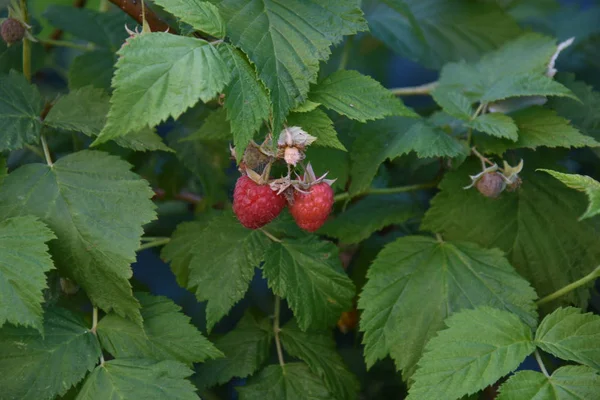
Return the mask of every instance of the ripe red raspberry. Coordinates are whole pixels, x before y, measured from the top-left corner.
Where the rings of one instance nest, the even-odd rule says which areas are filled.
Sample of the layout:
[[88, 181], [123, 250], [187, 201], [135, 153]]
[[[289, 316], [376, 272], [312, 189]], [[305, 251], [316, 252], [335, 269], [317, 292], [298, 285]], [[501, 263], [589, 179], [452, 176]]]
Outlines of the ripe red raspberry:
[[9, 18], [4, 21], [0, 27], [0, 35], [4, 41], [8, 44], [13, 44], [22, 40], [25, 35], [26, 29], [17, 19]]
[[284, 197], [275, 193], [268, 184], [260, 185], [255, 182], [247, 176], [244, 175], [237, 180], [234, 191], [233, 210], [241, 224], [247, 228], [252, 229], [256, 229], [265, 225], [277, 217], [286, 205], [286, 201]]
[[297, 191], [294, 192], [294, 202], [289, 208], [292, 215], [298, 226], [306, 231], [313, 232], [319, 229], [325, 222], [331, 211], [334, 201], [334, 191], [325, 181], [313, 186], [308, 189], [308, 193], [304, 193]]

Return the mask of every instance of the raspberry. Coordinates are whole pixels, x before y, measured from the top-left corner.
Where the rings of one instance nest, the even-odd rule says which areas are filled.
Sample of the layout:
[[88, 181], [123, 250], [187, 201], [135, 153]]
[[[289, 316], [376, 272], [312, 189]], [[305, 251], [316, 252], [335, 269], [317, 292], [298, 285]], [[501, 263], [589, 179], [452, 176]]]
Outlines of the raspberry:
[[332, 189], [327, 183], [323, 182], [310, 187], [308, 194], [297, 191], [294, 194], [294, 203], [289, 207], [292, 215], [298, 226], [306, 231], [313, 232], [319, 229], [325, 222], [331, 210], [334, 200], [334, 194]]
[[247, 228], [252, 229], [256, 229], [265, 225], [277, 217], [286, 205], [286, 201], [284, 197], [276, 194], [268, 184], [260, 185], [255, 182], [247, 176], [242, 176], [237, 180], [234, 191], [233, 210], [241, 224]]
[[13, 44], [22, 40], [25, 35], [26, 29], [17, 19], [9, 18], [4, 21], [0, 27], [0, 34], [4, 41], [8, 44]]
[[502, 177], [498, 172], [492, 172], [483, 174], [476, 184], [477, 190], [486, 197], [491, 198], [495, 198], [499, 196], [502, 192], [505, 189], [506, 185]]

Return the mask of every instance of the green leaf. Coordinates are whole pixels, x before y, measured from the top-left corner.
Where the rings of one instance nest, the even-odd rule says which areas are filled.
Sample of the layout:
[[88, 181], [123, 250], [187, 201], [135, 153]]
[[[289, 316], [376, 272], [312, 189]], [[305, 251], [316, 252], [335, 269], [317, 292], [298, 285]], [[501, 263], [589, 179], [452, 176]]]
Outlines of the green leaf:
[[343, 144], [338, 139], [333, 123], [326, 113], [318, 109], [312, 110], [314, 111], [291, 113], [288, 115], [287, 122], [288, 126], [298, 126], [311, 135], [317, 137], [317, 140], [311, 146], [319, 146], [335, 148], [343, 151], [347, 151]]
[[8, 173], [7, 168], [7, 163], [5, 158], [0, 156], [0, 185], [2, 185], [3, 181], [6, 177]]
[[310, 160], [315, 171], [320, 175], [328, 171], [328, 177], [337, 179], [332, 186], [335, 191], [340, 190], [345, 190], [349, 175], [350, 165], [350, 156], [348, 152], [330, 148], [314, 146], [311, 146], [305, 153], [308, 160]]
[[431, 94], [436, 103], [448, 114], [457, 118], [467, 121], [471, 119], [473, 112], [470, 100], [457, 90], [442, 87], [438, 87], [432, 91]]
[[148, 151], [156, 151], [175, 152], [174, 150], [167, 146], [153, 128], [143, 128], [142, 130], [135, 132], [131, 132], [124, 136], [120, 136], [114, 139], [115, 143], [122, 147], [131, 149], [135, 151], [145, 152]]
[[211, 140], [231, 140], [233, 136], [230, 122], [227, 119], [227, 112], [225, 108], [220, 108], [214, 111], [213, 111], [205, 118], [203, 123], [199, 129], [180, 141], [184, 142], [198, 140], [208, 141]]
[[12, 70], [8, 75], [0, 76], [0, 130], [2, 133], [0, 140], [0, 151], [18, 149], [29, 143], [34, 143], [38, 141], [42, 126], [40, 115], [43, 109], [44, 103], [42, 98], [36, 86], [29, 84], [23, 75]]
[[[112, 83], [115, 90], [111, 100], [111, 105], [106, 125], [94, 144], [98, 144], [133, 131], [137, 131], [147, 126], [153, 127], [170, 117], [176, 118], [199, 100], [206, 102], [215, 97], [229, 81], [230, 75], [227, 66], [214, 46], [203, 40], [157, 32], [134, 36], [118, 53], [119, 57]], [[153, 62], [147, 63], [150, 58]]]
[[528, 33], [504, 45], [499, 49], [484, 56], [478, 62], [469, 64], [465, 62], [451, 63], [444, 66], [440, 75], [438, 90], [444, 89], [458, 91], [467, 97], [470, 101], [491, 102], [517, 96], [574, 96], [570, 90], [545, 75], [549, 63], [557, 48], [555, 39], [534, 33]]
[[[441, 233], [446, 240], [468, 240], [486, 247], [498, 247], [507, 253], [509, 260], [519, 273], [531, 282], [541, 298], [582, 277], [598, 264], [600, 256], [600, 237], [592, 224], [576, 221], [586, 206], [583, 196], [566, 188], [554, 179], [543, 173], [534, 173], [536, 167], [547, 167], [549, 163], [539, 164], [533, 154], [529, 153], [525, 162], [525, 170], [519, 174], [523, 181], [521, 188], [514, 192], [505, 191], [496, 199], [486, 198], [474, 189], [466, 190], [462, 188], [470, 183], [468, 175], [473, 175], [481, 171], [479, 163], [466, 161], [458, 170], [447, 173], [440, 184], [441, 192], [431, 201], [431, 207], [425, 215], [421, 228]], [[586, 306], [588, 296], [587, 287], [571, 292], [561, 298], [562, 302]]]
[[408, 399], [434, 398], [439, 400], [454, 399], [476, 392], [494, 383], [507, 374], [516, 369], [525, 358], [535, 350], [532, 340], [531, 328], [525, 324], [515, 315], [509, 312], [488, 307], [480, 307], [473, 310], [466, 310], [456, 313], [445, 321], [448, 328], [441, 331], [427, 343], [426, 350], [418, 364], [418, 368], [413, 377], [414, 382], [409, 391]]
[[535, 344], [545, 351], [565, 360], [574, 361], [600, 370], [600, 317], [591, 313], [583, 313], [581, 309], [570, 307], [557, 309], [551, 314], [546, 316], [539, 325], [535, 337]]
[[69, 87], [71, 90], [81, 88], [90, 85], [97, 88], [108, 90], [110, 89], [112, 76], [114, 71], [114, 66], [117, 61], [117, 56], [111, 52], [105, 51], [92, 51], [80, 55], [75, 58], [71, 64], [68, 75]]
[[308, 112], [312, 111], [318, 108], [321, 104], [319, 103], [313, 102], [309, 100], [307, 100], [295, 108], [290, 111], [296, 113]]
[[480, 115], [473, 120], [466, 123], [466, 125], [478, 131], [497, 137], [511, 139], [514, 143], [519, 137], [517, 133], [518, 130], [514, 120], [510, 117], [501, 113], [489, 113], [487, 114]]
[[340, 42], [343, 36], [366, 30], [368, 26], [355, 0], [341, 0], [334, 2], [326, 0], [296, 0], [288, 1], [284, 4], [271, 0], [230, 0], [218, 3], [220, 11], [227, 23], [228, 36], [234, 44], [243, 50], [257, 67], [258, 74], [269, 90], [273, 106], [273, 130], [278, 133], [288, 111], [306, 100], [310, 84], [316, 81], [320, 61], [325, 60], [330, 56], [330, 45]]
[[75, 399], [80, 400], [131, 399], [174, 400], [199, 400], [194, 387], [186, 378], [192, 375], [193, 371], [183, 364], [173, 361], [156, 361], [141, 359], [121, 359], [108, 361], [97, 367], [87, 378], [81, 390]]
[[483, 54], [497, 47], [506, 41], [515, 37], [520, 33], [520, 29], [514, 20], [493, 3], [465, 2], [458, 0], [386, 0], [387, 5], [379, 4], [367, 16], [373, 35], [385, 42], [388, 46], [401, 55], [418, 62], [429, 68], [438, 69], [446, 62], [461, 59], [476, 60]]
[[363, 122], [382, 118], [393, 115], [406, 116], [418, 116], [412, 110], [408, 108], [394, 95], [375, 80], [356, 71], [350, 70], [344, 70], [335, 72], [312, 87], [310, 94], [311, 100], [319, 103], [326, 107], [350, 118]]
[[340, 399], [356, 399], [360, 386], [357, 379], [348, 368], [337, 351], [335, 341], [330, 331], [315, 331], [303, 332], [298, 326], [296, 321], [292, 320], [281, 328], [280, 337], [286, 353], [303, 361], [307, 364], [313, 373], [323, 379], [327, 388], [334, 397]]
[[478, 137], [477, 141], [486, 152], [501, 154], [509, 149], [522, 148], [530, 148], [534, 149], [541, 146], [550, 147], [571, 147], [600, 146], [600, 144], [590, 137], [582, 135], [579, 131], [570, 125], [568, 120], [558, 116], [554, 111], [537, 106], [533, 106], [516, 112], [512, 116], [517, 126], [518, 132], [518, 139], [514, 141], [496, 139], [485, 137]]
[[216, 385], [224, 384], [235, 377], [244, 378], [252, 374], [262, 366], [269, 358], [273, 336], [273, 329], [271, 319], [260, 315], [250, 308], [244, 315], [235, 328], [215, 341], [217, 348], [224, 353], [225, 357], [208, 361], [200, 365], [196, 369], [195, 385], [201, 390]]
[[219, 13], [218, 8], [214, 5], [206, 1], [192, 0], [156, 0], [154, 3], [158, 5], [184, 22], [190, 25], [196, 30], [204, 32], [217, 38], [223, 38], [225, 35], [225, 24]]
[[418, 157], [424, 158], [431, 157], [454, 157], [464, 152], [463, 146], [455, 139], [440, 129], [425, 121], [402, 117], [391, 117], [384, 120], [368, 123], [358, 129], [358, 136], [353, 145], [351, 153], [352, 163], [351, 171], [352, 181], [350, 188], [350, 194], [360, 194], [368, 188], [380, 164], [387, 159], [391, 160], [404, 154], [408, 154], [412, 151], [416, 152]]
[[50, 5], [44, 12], [44, 17], [54, 26], [77, 37], [96, 44], [109, 50], [115, 52], [123, 43], [128, 36], [128, 32], [124, 29], [124, 25], [128, 25], [131, 29], [135, 29], [136, 25], [135, 21], [125, 13], [104, 13], [86, 8], [77, 8], [70, 6]]
[[509, 76], [505, 76], [497, 80], [494, 84], [487, 88], [481, 97], [481, 101], [486, 102], [492, 102], [509, 98], [509, 97], [530, 96], [562, 96], [577, 99], [570, 90], [561, 84], [546, 76], [534, 73], [524, 73], [519, 75]]
[[565, 366], [557, 369], [549, 378], [543, 375], [544, 374], [534, 371], [519, 371], [509, 378], [499, 389], [499, 394], [496, 400], [534, 400], [538, 399], [551, 400], [568, 400], [591, 399], [596, 398], [600, 390], [600, 377], [597, 372], [590, 368], [582, 366]]
[[147, 182], [128, 170], [132, 167], [117, 157], [96, 151], [80, 151], [61, 158], [52, 167], [40, 164], [27, 164], [9, 174], [0, 190], [0, 219], [20, 215], [33, 215], [38, 217], [54, 232], [59, 240], [50, 242], [50, 249], [55, 263], [62, 275], [74, 279], [85, 291], [94, 305], [108, 311], [113, 310], [119, 315], [128, 317], [140, 324], [139, 304], [132, 294], [129, 279], [132, 274], [130, 265], [135, 259], [135, 252], [139, 246], [144, 224], [155, 218], [154, 205], [150, 199], [154, 194]]
[[33, 327], [42, 333], [43, 313], [41, 305], [44, 299], [41, 291], [47, 287], [45, 273], [54, 267], [46, 243], [55, 238], [51, 230], [44, 224], [32, 216], [25, 216], [7, 219], [0, 222], [0, 326], [7, 322], [17, 325], [21, 325]]
[[[106, 117], [110, 107], [109, 97], [104, 90], [95, 88], [91, 85], [75, 90], [60, 98], [52, 108], [43, 122], [49, 126], [60, 129], [81, 132], [88, 136], [98, 136], [106, 122]], [[156, 134], [153, 129], [147, 127], [135, 132], [131, 132], [113, 139], [119, 146], [137, 151], [149, 151], [160, 150], [170, 152], [174, 151], [163, 143], [161, 137]]]
[[574, 75], [570, 74], [565, 75], [559, 74], [560, 81], [576, 95], [581, 102], [575, 100], [571, 98], [552, 98], [549, 103], [560, 115], [571, 121], [573, 125], [580, 129], [584, 133], [593, 137], [597, 140], [600, 140], [600, 93], [596, 91], [584, 82], [575, 80]]
[[179, 284], [194, 292], [199, 301], [207, 301], [206, 317], [208, 331], [244, 296], [254, 273], [254, 268], [258, 267], [269, 244], [269, 240], [261, 231], [245, 229], [230, 212], [210, 219], [207, 225], [201, 222], [182, 223], [175, 232], [169, 244], [163, 248], [162, 257], [171, 263], [171, 267], [177, 278]]
[[202, 362], [210, 358], [223, 357], [222, 353], [197, 330], [190, 322], [190, 318], [181, 312], [181, 308], [165, 297], [159, 296], [154, 296], [144, 293], [136, 293], [136, 298], [140, 301], [142, 308], [143, 328], [128, 320], [114, 314], [107, 315], [98, 323], [98, 332], [103, 348], [116, 358], [144, 358], [158, 361], [165, 360], [173, 360], [188, 364], [196, 362]]
[[327, 390], [321, 380], [311, 372], [305, 364], [301, 363], [286, 363], [283, 368], [279, 365], [272, 365], [267, 367], [258, 375], [250, 379], [247, 385], [236, 388], [239, 394], [240, 400], [295, 400], [299, 399], [312, 400], [332, 400], [334, 399]]
[[336, 216], [335, 219], [327, 221], [325, 225], [319, 230], [319, 233], [339, 239], [342, 243], [349, 244], [353, 244], [358, 243], [366, 239], [373, 233], [382, 229], [387, 226], [395, 224], [400, 224], [417, 215], [417, 209], [409, 203], [405, 197], [397, 195], [392, 195], [388, 196], [369, 196], [350, 206], [342, 213]]
[[199, 181], [202, 187], [203, 203], [208, 206], [222, 202], [228, 201], [228, 195], [226, 189], [227, 177], [225, 173], [226, 169], [230, 166], [230, 154], [227, 150], [227, 143], [222, 141], [205, 141], [201, 140], [187, 141], [184, 139], [187, 130], [181, 125], [167, 135], [167, 142], [170, 148], [175, 149], [177, 157], [186, 168], [190, 170]]
[[0, 384], [3, 398], [29, 400], [46, 400], [65, 393], [95, 367], [101, 356], [100, 346], [94, 334], [83, 323], [80, 319], [67, 310], [56, 308], [46, 309], [44, 320], [44, 333], [43, 337], [34, 329], [6, 325], [0, 331], [0, 371]]
[[301, 239], [286, 239], [282, 242], [273, 244], [266, 252], [262, 269], [270, 287], [275, 294], [286, 299], [296, 318], [301, 329], [306, 330], [310, 327], [317, 328], [327, 327], [334, 323], [342, 312], [350, 309], [355, 292], [354, 285], [342, 268], [339, 258], [337, 248], [333, 243], [320, 240], [313, 236], [307, 236]]
[[533, 301], [537, 296], [527, 281], [517, 274], [502, 252], [496, 249], [485, 249], [469, 242], [439, 242], [434, 239], [420, 236], [407, 236], [387, 245], [372, 264], [367, 274], [368, 280], [361, 293], [358, 305], [363, 311], [360, 325], [365, 334], [363, 340], [367, 365], [372, 366], [378, 359], [382, 359], [389, 353], [395, 361], [398, 368], [403, 370], [405, 379], [412, 374], [427, 342], [443, 325], [444, 320], [458, 310], [483, 306], [497, 307], [515, 313], [530, 325], [535, 326], [537, 317]]
[[82, 88], [77, 89], [62, 97], [56, 102], [44, 120], [44, 124], [55, 128], [73, 131], [81, 132], [88, 136], [97, 136], [104, 126], [109, 108], [109, 97], [104, 90], [95, 88], [92, 86], [87, 86]]
[[234, 47], [229, 45], [219, 46], [219, 51], [226, 63], [232, 75], [231, 81], [224, 90], [225, 98], [224, 105], [227, 112], [227, 117], [231, 124], [231, 130], [238, 160], [240, 160], [247, 145], [252, 140], [254, 135], [260, 128], [263, 122], [268, 120], [270, 109], [269, 97], [267, 91], [262, 82], [258, 80], [254, 66], [250, 64], [246, 55]]
[[545, 169], [540, 170], [546, 172], [559, 180], [568, 187], [586, 193], [589, 201], [588, 207], [583, 215], [578, 219], [581, 220], [593, 217], [600, 213], [600, 183], [588, 176], [573, 174], [567, 174]]

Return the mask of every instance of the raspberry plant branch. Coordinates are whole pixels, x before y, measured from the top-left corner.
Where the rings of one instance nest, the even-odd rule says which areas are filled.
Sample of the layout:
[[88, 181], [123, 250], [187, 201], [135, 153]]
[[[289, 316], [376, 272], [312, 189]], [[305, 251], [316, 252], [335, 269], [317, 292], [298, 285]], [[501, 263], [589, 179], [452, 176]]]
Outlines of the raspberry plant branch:
[[405, 87], [395, 88], [389, 89], [394, 95], [399, 96], [425, 95], [429, 95], [433, 89], [437, 86], [438, 82], [434, 81], [429, 83], [411, 87]]
[[91, 51], [95, 50], [96, 46], [92, 43], [88, 43], [84, 45], [72, 42], [59, 40], [49, 39], [38, 39], [42, 44], [50, 46], [54, 46], [70, 48], [79, 50], [87, 52], [87, 51]]
[[159, 247], [165, 245], [170, 242], [171, 238], [162, 238], [160, 239], [151, 241], [143, 244], [138, 248], [138, 252], [143, 250], [155, 247]]
[[[111, 0], [109, 1], [117, 6], [133, 18], [141, 25], [143, 24], [142, 7], [142, 0]], [[157, 31], [166, 32], [177, 34], [176, 30], [160, 19], [157, 14], [147, 7], [145, 7], [144, 13], [146, 21], [153, 32]]]
[[357, 197], [368, 195], [379, 195], [399, 193], [421, 190], [426, 189], [435, 188], [438, 184], [438, 182], [431, 182], [429, 183], [419, 184], [403, 186], [396, 187], [382, 188], [372, 188], [366, 191], [356, 195], [352, 196], [347, 192], [344, 192], [334, 196], [334, 201], [337, 202]]
[[596, 279], [600, 277], [600, 265], [587, 275], [576, 281], [571, 283], [556, 291], [538, 300], [536, 303], [539, 306], [550, 302]]
[[[31, 81], [31, 43], [29, 39], [25, 36], [23, 39], [22, 48], [22, 70], [23, 74], [28, 81]], [[20, 0], [20, 6], [25, 23], [29, 25], [29, 16], [28, 11], [27, 0]]]
[[541, 370], [544, 375], [545, 376], [549, 378], [550, 376], [541, 358], [541, 356], [538, 350], [536, 349], [534, 352], [535, 358]]
[[274, 314], [273, 328], [276, 347], [279, 363], [283, 370], [284, 375], [285, 373], [285, 365], [280, 338], [279, 336], [280, 330], [280, 297], [276, 295], [275, 297]]

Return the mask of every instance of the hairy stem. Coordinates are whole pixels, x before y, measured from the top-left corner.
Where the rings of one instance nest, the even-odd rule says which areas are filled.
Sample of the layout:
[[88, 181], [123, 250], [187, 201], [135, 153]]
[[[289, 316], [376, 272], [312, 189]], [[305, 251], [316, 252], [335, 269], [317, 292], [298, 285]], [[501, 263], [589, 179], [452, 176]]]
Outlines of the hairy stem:
[[539, 306], [545, 304], [565, 295], [570, 292], [600, 277], [600, 265], [587, 275], [580, 279], [567, 285], [560, 289], [538, 300], [536, 303]]
[[170, 242], [170, 238], [164, 238], [160, 239], [148, 242], [141, 245], [140, 246], [137, 251], [141, 251], [150, 248], [157, 247], [165, 245]]
[[[141, 25], [143, 24], [142, 7], [142, 0], [111, 0], [109, 1], [117, 6], [133, 18]], [[146, 21], [153, 32], [162, 32], [177, 33], [173, 28], [159, 18], [152, 10], [145, 6], [144, 13]]]
[[279, 363], [284, 370], [285, 374], [285, 370], [284, 368], [285, 364], [283, 356], [282, 348], [279, 335], [280, 331], [280, 297], [276, 295], [275, 297], [274, 316], [273, 329], [277, 352]]
[[542, 372], [546, 377], [550, 377], [550, 376], [541, 358], [541, 356], [538, 350], [536, 349], [534, 352], [535, 358], [539, 365]]
[[[28, 81], [31, 81], [31, 44], [30, 40], [24, 36], [22, 46], [22, 70], [23, 74]], [[20, 5], [25, 23], [29, 25], [29, 16], [28, 11], [27, 0], [20, 0]]]
[[414, 191], [433, 188], [437, 186], [438, 182], [431, 182], [429, 183], [419, 184], [403, 186], [386, 188], [371, 188], [359, 194], [352, 196], [347, 192], [341, 193], [334, 197], [334, 201], [336, 202], [344, 200], [351, 198], [356, 197], [367, 195], [378, 195], [399, 193], [406, 192]]
[[53, 165], [49, 148], [46, 138], [45, 134], [43, 131], [40, 137], [41, 143], [44, 153], [45, 158], [48, 166], [52, 167]]
[[433, 89], [437, 86], [438, 82], [434, 81], [429, 83], [417, 86], [409, 87], [393, 88], [389, 90], [395, 95], [398, 96], [424, 95], [430, 94]]
[[71, 48], [83, 51], [92, 51], [97, 47], [93, 43], [89, 43], [84, 45], [68, 41], [57, 40], [49, 39], [39, 39], [40, 42], [45, 45]]

